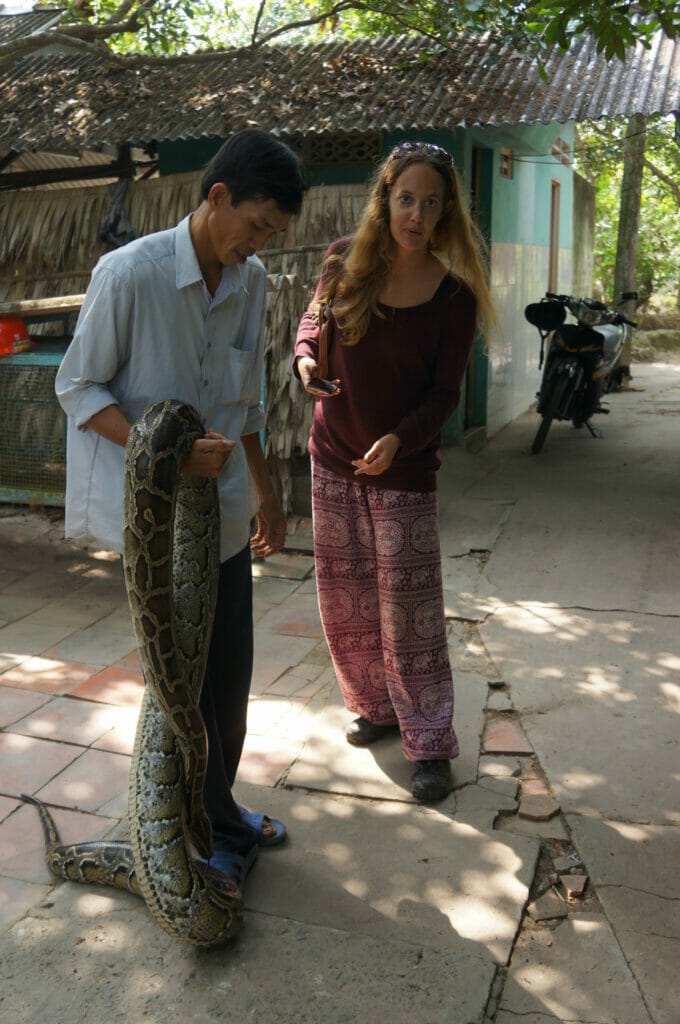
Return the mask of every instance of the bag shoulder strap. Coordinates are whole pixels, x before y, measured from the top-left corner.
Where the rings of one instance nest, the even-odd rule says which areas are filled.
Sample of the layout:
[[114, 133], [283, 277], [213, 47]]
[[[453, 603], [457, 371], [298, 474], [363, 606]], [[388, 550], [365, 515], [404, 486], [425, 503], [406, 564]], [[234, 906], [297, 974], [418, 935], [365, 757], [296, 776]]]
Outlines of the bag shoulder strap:
[[327, 378], [328, 372], [328, 356], [333, 339], [335, 323], [332, 309], [333, 297], [334, 297], [332, 292], [327, 302], [319, 305], [319, 349], [317, 362], [319, 369], [319, 376], [323, 379]]

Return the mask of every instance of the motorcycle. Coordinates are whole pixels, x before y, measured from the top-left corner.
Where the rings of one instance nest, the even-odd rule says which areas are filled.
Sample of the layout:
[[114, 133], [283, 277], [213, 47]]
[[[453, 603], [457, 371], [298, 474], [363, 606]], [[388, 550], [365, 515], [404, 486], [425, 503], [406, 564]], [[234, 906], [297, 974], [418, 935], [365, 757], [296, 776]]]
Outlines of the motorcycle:
[[[541, 340], [539, 369], [543, 368], [540, 390], [537, 394], [537, 410], [542, 419], [531, 447], [532, 454], [541, 451], [553, 420], [571, 420], [576, 429], [586, 426], [593, 437], [599, 436], [589, 420], [595, 414], [608, 414], [610, 410], [601, 404], [602, 394], [608, 390], [608, 379], [635, 322], [628, 319], [617, 309], [608, 307], [597, 300], [547, 292], [545, 298], [526, 307], [524, 317], [538, 329]], [[637, 298], [637, 293], [623, 293], [621, 303]], [[567, 310], [575, 317], [576, 323], [565, 323]]]

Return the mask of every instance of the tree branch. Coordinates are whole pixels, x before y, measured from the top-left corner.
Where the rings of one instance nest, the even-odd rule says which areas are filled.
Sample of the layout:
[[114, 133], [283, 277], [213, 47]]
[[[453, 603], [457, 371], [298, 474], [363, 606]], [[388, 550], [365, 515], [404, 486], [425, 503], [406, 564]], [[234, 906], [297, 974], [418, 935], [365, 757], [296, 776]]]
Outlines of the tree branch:
[[103, 24], [116, 24], [134, 7], [138, 0], [124, 0], [107, 20]]
[[[112, 16], [104, 24], [96, 25], [86, 22], [62, 23], [50, 29], [7, 43], [0, 44], [0, 66], [6, 63], [8, 59], [14, 60], [27, 54], [55, 44], [68, 45], [102, 54], [104, 50], [96, 43], [120, 34], [138, 32], [141, 26], [141, 16], [155, 7], [159, 0], [123, 0]], [[126, 20], [118, 20], [130, 12], [136, 5], [137, 9]], [[115, 61], [116, 55], [108, 52], [109, 57]]]
[[256, 17], [251, 38], [251, 46], [255, 47], [257, 44], [257, 35], [260, 23], [267, 0], [261, 0], [260, 6]]
[[669, 176], [662, 171], [648, 159], [645, 156], [644, 165], [647, 168], [669, 188], [679, 208], [680, 208], [680, 185]]
[[342, 0], [331, 8], [321, 13], [299, 21], [290, 22], [272, 30], [257, 41], [253, 35], [253, 46], [261, 46], [281, 35], [297, 29], [312, 26], [346, 11], [354, 10], [381, 15], [404, 27], [409, 31], [413, 31], [440, 44], [449, 45], [447, 41], [442, 40], [440, 36], [408, 20], [405, 15], [398, 14], [394, 10], [388, 11], [380, 4], [363, 2], [363, 0]]
[[141, 16], [156, 6], [159, 0], [144, 0], [140, 3], [136, 0], [125, 0], [119, 9], [128, 8], [122, 13], [126, 13], [136, 2], [137, 8], [126, 21], [111, 22], [110, 20], [101, 25], [95, 25], [88, 23], [63, 24], [58, 27], [58, 32], [63, 35], [84, 40], [106, 39], [112, 35], [138, 31], [141, 26]]
[[357, 3], [352, 0], [342, 0], [332, 8], [322, 13], [300, 21], [290, 22], [271, 31], [252, 44], [260, 47], [272, 39], [295, 29], [311, 26], [316, 24], [346, 10], [350, 10], [357, 7]]

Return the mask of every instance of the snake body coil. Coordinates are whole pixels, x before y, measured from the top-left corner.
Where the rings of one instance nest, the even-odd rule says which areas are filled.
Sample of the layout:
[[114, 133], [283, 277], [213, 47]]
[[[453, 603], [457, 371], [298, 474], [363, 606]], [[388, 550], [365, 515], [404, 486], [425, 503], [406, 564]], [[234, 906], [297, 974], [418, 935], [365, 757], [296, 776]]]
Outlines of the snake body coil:
[[183, 475], [180, 469], [196, 438], [204, 436], [204, 428], [195, 410], [187, 404], [169, 400], [152, 405], [131, 428], [126, 450], [123, 557], [129, 603], [146, 682], [132, 757], [129, 791], [130, 844], [98, 842], [62, 846], [48, 810], [35, 798], [25, 798], [39, 805], [45, 834], [47, 867], [60, 877], [127, 888], [143, 897], [155, 919], [171, 934], [199, 947], [216, 944], [235, 934], [241, 923], [241, 898], [237, 885], [204, 862], [212, 853], [212, 829], [201, 798], [207, 765], [207, 739], [199, 703], [212, 626], [219, 568], [219, 515], [215, 480]]

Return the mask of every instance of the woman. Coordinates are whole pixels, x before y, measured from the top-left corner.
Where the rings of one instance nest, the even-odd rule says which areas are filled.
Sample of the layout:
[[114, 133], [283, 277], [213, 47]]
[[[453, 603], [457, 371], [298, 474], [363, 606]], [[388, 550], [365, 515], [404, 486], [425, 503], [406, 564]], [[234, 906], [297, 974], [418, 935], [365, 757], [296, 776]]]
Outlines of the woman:
[[[313, 519], [318, 596], [324, 630], [346, 707], [358, 715], [347, 731], [348, 742], [364, 747], [399, 727], [405, 757], [416, 764], [410, 788], [420, 802], [440, 800], [453, 789], [450, 760], [460, 753], [452, 724], [453, 696], [442, 589], [436, 491], [441, 431], [458, 404], [461, 385], [478, 321], [484, 329], [493, 316], [477, 234], [462, 204], [460, 184], [449, 152], [428, 143], [409, 142], [398, 145], [380, 167], [356, 235], [329, 247], [315, 298], [299, 324], [293, 368], [307, 390], [317, 397], [310, 440]], [[318, 309], [331, 299], [336, 324], [327, 366], [336, 388], [332, 395], [320, 389], [318, 358]]]

